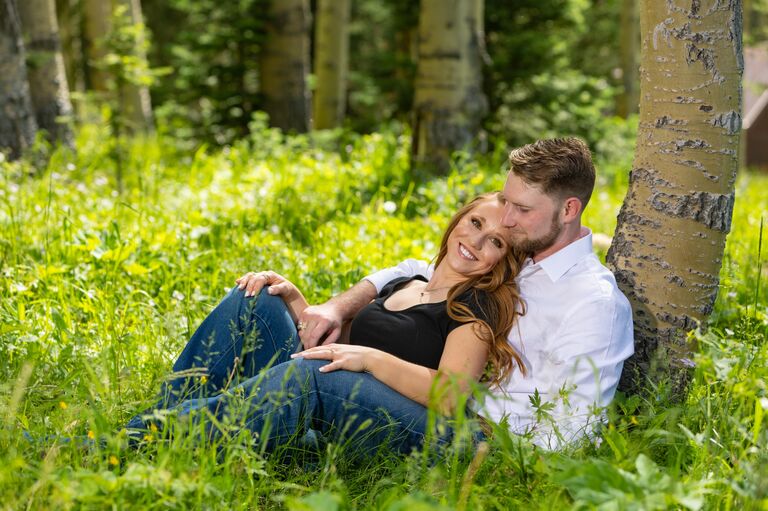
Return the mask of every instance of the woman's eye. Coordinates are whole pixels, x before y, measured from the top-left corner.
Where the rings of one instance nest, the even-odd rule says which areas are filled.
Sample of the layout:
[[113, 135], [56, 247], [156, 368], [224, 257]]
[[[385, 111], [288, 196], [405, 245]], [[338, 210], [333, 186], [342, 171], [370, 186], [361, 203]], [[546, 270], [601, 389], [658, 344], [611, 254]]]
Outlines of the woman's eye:
[[473, 226], [480, 228], [481, 224], [479, 220], [474, 218], [472, 218], [471, 221]]
[[502, 248], [503, 247], [503, 243], [497, 238], [492, 238], [491, 241], [492, 244], [498, 248]]

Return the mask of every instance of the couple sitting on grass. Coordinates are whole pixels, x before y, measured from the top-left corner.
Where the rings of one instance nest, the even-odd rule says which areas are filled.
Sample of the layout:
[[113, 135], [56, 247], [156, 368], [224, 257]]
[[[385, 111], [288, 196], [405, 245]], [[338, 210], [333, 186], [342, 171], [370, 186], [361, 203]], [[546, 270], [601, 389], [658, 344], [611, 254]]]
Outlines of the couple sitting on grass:
[[[546, 448], [557, 448], [589, 435], [616, 391], [624, 360], [633, 353], [632, 309], [610, 273], [592, 252], [592, 234], [580, 221], [594, 187], [595, 173], [588, 147], [577, 138], [543, 140], [511, 151], [504, 191], [481, 195], [459, 210], [449, 224], [434, 264], [411, 260], [370, 275], [347, 291], [321, 305], [309, 306], [295, 285], [270, 270], [246, 274], [197, 329], [174, 366], [175, 377], [165, 383], [156, 407], [131, 419], [126, 429], [136, 442], [169, 423], [161, 419], [166, 413], [204, 425], [206, 438], [214, 441], [247, 429], [258, 435], [267, 451], [304, 437], [307, 432], [369, 452], [384, 447], [403, 454], [421, 446], [439, 422], [438, 440], [451, 438], [450, 422], [428, 420], [430, 409], [439, 417], [465, 413], [486, 426], [475, 436], [488, 434], [490, 423], [501, 424]], [[488, 385], [482, 400], [466, 399], [475, 381]]]

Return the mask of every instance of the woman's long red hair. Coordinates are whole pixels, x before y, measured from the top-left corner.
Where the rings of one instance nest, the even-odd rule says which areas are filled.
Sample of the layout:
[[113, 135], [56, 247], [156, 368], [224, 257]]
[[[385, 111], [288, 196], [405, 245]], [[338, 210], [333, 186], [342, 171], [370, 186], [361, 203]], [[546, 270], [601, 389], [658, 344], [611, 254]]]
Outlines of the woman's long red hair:
[[[505, 380], [517, 366], [523, 374], [527, 373], [520, 354], [508, 343], [508, 336], [519, 315], [524, 314], [524, 303], [521, 298], [515, 280], [526, 256], [507, 243], [509, 247], [504, 257], [490, 270], [483, 274], [470, 277], [466, 280], [453, 286], [448, 292], [447, 307], [449, 316], [458, 322], [475, 323], [476, 333], [489, 347], [489, 358], [490, 370], [483, 379], [493, 384], [498, 384]], [[459, 222], [482, 202], [495, 201], [503, 203], [504, 199], [498, 191], [480, 195], [461, 208], [451, 220], [443, 236], [435, 264], [437, 268], [446, 255], [448, 238]], [[471, 310], [456, 298], [469, 291], [475, 302], [482, 306], [490, 322], [477, 318]], [[477, 291], [484, 291], [488, 300], [477, 300]]]

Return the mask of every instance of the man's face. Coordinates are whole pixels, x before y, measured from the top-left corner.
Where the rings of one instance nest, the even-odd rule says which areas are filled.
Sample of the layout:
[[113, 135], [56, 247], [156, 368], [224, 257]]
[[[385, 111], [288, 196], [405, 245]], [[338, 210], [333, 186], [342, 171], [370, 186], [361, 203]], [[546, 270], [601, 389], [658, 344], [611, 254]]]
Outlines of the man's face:
[[502, 221], [504, 226], [509, 227], [512, 243], [523, 251], [534, 256], [551, 247], [559, 237], [563, 229], [563, 223], [561, 219], [562, 204], [537, 188], [526, 183], [519, 177], [510, 172], [507, 178], [503, 191], [503, 196], [507, 202], [504, 216]]

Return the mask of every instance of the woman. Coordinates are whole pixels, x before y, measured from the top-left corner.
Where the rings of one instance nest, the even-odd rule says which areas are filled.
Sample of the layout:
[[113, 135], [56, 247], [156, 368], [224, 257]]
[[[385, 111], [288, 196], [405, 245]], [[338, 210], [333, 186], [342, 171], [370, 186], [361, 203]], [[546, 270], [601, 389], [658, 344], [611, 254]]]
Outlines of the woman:
[[[445, 233], [430, 281], [402, 278], [388, 283], [377, 298], [352, 320], [348, 344], [321, 345], [294, 354], [298, 338], [294, 321], [308, 304], [296, 286], [274, 274], [250, 273], [237, 280], [238, 286], [203, 322], [173, 368], [179, 377], [167, 383], [159, 408], [174, 408], [182, 416], [199, 409], [214, 416], [207, 427], [211, 436], [243, 428], [266, 435], [269, 449], [307, 428], [326, 430], [335, 425], [316, 421], [321, 407], [326, 416], [337, 400], [327, 394], [348, 392], [344, 382], [335, 392], [317, 392], [315, 397], [307, 391], [319, 374], [342, 370], [365, 373], [380, 383], [377, 392], [395, 392], [424, 407], [430, 403], [430, 393], [435, 384], [455, 379], [464, 391], [472, 381], [481, 380], [488, 365], [491, 384], [501, 381], [516, 365], [522, 370], [524, 364], [505, 340], [522, 305], [514, 281], [521, 259], [510, 246], [508, 229], [502, 223], [505, 203], [498, 192], [479, 196], [456, 213]], [[439, 411], [450, 414], [456, 403], [456, 393], [444, 393], [436, 404]], [[152, 429], [145, 414], [134, 418], [128, 425], [129, 431]], [[262, 280], [280, 283], [270, 288], [272, 294], [262, 292], [256, 300], [250, 298]], [[228, 389], [216, 396], [185, 400], [191, 394], [207, 396]], [[336, 417], [348, 415], [342, 409], [329, 415]], [[236, 377], [246, 378], [240, 384]]]

